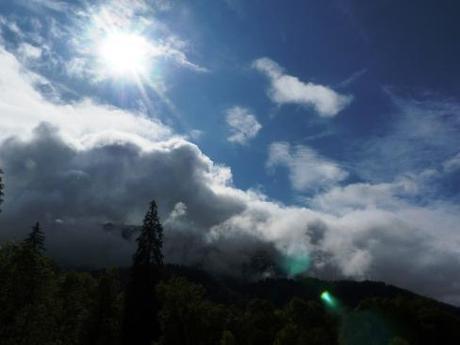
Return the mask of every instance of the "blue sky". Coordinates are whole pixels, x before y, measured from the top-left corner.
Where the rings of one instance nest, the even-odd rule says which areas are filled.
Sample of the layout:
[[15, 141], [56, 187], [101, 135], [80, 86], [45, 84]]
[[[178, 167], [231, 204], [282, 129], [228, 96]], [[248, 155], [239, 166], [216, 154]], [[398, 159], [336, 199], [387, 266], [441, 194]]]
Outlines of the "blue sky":
[[[92, 35], [86, 31], [90, 25], [71, 11], [95, 11], [106, 6], [104, 2], [90, 7], [82, 2], [19, 2], [2, 5], [3, 16], [21, 28], [21, 36], [4, 28], [5, 45], [13, 51], [24, 41], [33, 43], [32, 33], [37, 33], [32, 23], [44, 14], [51, 20], [41, 23], [40, 31], [49, 49], [39, 60], [30, 62], [29, 67], [54, 82], [62, 83], [62, 97], [93, 97], [99, 101], [125, 108], [140, 108], [160, 118], [179, 132], [186, 134], [195, 129], [204, 132], [196, 142], [212, 159], [232, 167], [235, 184], [245, 189], [258, 185], [270, 196], [288, 202], [295, 201], [282, 172], [266, 173], [267, 146], [273, 141], [286, 141], [298, 145], [306, 145], [354, 171], [351, 178], [364, 180], [357, 171], [363, 160], [375, 158], [360, 155], [360, 147], [392, 132], [396, 122], [404, 115], [395, 102], [454, 101], [458, 91], [458, 56], [453, 5], [448, 3], [434, 4], [427, 1], [414, 6], [387, 1], [364, 5], [354, 1], [294, 1], [287, 6], [281, 2], [197, 1], [151, 3], [150, 8], [138, 10], [131, 22], [152, 16], [160, 22], [139, 30], [151, 39], [181, 39], [187, 46], [188, 59], [208, 71], [203, 73], [166, 62], [150, 71], [152, 82], [159, 80], [168, 91], [167, 96], [173, 109], [157, 96], [153, 90], [148, 90], [153, 104], [139, 104], [139, 92], [133, 83], [111, 79], [92, 84], [82, 76], [69, 75], [64, 64], [80, 48], [68, 39], [73, 35]], [[259, 57], [268, 57], [284, 68], [286, 73], [300, 80], [326, 86], [339, 93], [352, 96], [354, 101], [331, 118], [321, 118], [311, 106], [295, 102], [278, 104], [267, 97], [268, 83], [265, 76], [250, 66]], [[226, 140], [229, 134], [225, 116], [226, 110], [235, 106], [245, 107], [254, 114], [263, 128], [247, 145], [236, 145]], [[435, 151], [425, 164], [448, 159], [456, 149], [452, 148], [440, 155]], [[399, 173], [406, 173], [405, 166], [387, 173], [378, 179], [391, 180]], [[52, 27], [65, 27], [66, 32], [57, 37], [50, 33]], [[52, 65], [45, 54], [61, 60]], [[69, 12], [58, 10], [68, 6], [73, 9]]]
[[[17, 0], [0, 4], [1, 61], [0, 142], [3, 148], [0, 161], [11, 184], [4, 207], [4, 225], [20, 224], [18, 213], [28, 210], [48, 223], [49, 228], [79, 224], [86, 229], [75, 237], [95, 236], [91, 227], [107, 222], [129, 224], [137, 221], [148, 198], [145, 188], [158, 198], [163, 216], [173, 232], [184, 226], [205, 243], [232, 248], [249, 252], [255, 247], [235, 239], [250, 237], [269, 243], [284, 255], [310, 255], [313, 263], [308, 272], [319, 276], [381, 279], [454, 303], [460, 303], [460, 286], [448, 279], [450, 272], [460, 268], [458, 246], [460, 236], [458, 226], [460, 179], [459, 27], [456, 16], [460, 7], [455, 1], [355, 1], [351, 0], [305, 1], [180, 0], [90, 1]], [[57, 199], [68, 200], [78, 185], [79, 202], [96, 202], [90, 211], [69, 211], [74, 202], [59, 210], [54, 203]], [[137, 48], [136, 41], [141, 47], [141, 62], [128, 60], [129, 68], [114, 69], [114, 60]], [[171, 248], [171, 260], [205, 261], [203, 255], [179, 253]], [[58, 256], [67, 251], [70, 244], [57, 234], [51, 245]], [[133, 204], [124, 212], [102, 205], [117, 198]], [[389, 252], [398, 250], [407, 262], [398, 269]], [[121, 244], [117, 242], [107, 250], [117, 263]], [[103, 52], [111, 37], [129, 37]], [[116, 196], [99, 189], [97, 182], [119, 192]], [[38, 168], [49, 161], [56, 162], [52, 170]], [[41, 200], [37, 184], [49, 187]], [[152, 158], [152, 166], [137, 157]], [[440, 276], [432, 279], [432, 271], [441, 271]], [[99, 261], [95, 253], [86, 262]], [[91, 188], [79, 185], [86, 178]], [[409, 269], [414, 276], [405, 277]]]

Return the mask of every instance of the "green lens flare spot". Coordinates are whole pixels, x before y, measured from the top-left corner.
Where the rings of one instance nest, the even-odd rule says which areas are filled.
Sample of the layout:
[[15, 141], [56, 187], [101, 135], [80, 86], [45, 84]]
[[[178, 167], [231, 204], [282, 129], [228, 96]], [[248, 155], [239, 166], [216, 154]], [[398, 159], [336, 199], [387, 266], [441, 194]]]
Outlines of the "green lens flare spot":
[[307, 272], [310, 266], [310, 260], [309, 256], [304, 254], [305, 255], [298, 255], [285, 257], [284, 261], [283, 262], [283, 268], [288, 275], [292, 277]]
[[325, 291], [321, 293], [320, 297], [323, 302], [328, 306], [334, 308], [337, 306], [337, 302], [335, 298], [327, 291]]

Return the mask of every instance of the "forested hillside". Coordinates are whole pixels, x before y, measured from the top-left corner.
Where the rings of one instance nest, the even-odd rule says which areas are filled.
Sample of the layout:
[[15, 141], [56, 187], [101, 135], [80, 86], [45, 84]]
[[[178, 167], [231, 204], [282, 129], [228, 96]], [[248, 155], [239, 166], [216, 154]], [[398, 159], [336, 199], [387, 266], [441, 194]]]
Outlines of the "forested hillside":
[[156, 204], [152, 202], [145, 218], [132, 266], [129, 270], [121, 268], [94, 272], [82, 272], [63, 270], [47, 256], [45, 234], [37, 222], [28, 237], [22, 242], [2, 244], [0, 251], [0, 345], [59, 344], [65, 345], [168, 344], [243, 344], [247, 345], [354, 344], [398, 345], [409, 344], [458, 344], [460, 339], [460, 310], [382, 283], [368, 282], [327, 282], [312, 278], [286, 279], [268, 279], [252, 282], [225, 277], [216, 277], [196, 269], [179, 266], [164, 265], [161, 251], [162, 243], [162, 228], [157, 216]]

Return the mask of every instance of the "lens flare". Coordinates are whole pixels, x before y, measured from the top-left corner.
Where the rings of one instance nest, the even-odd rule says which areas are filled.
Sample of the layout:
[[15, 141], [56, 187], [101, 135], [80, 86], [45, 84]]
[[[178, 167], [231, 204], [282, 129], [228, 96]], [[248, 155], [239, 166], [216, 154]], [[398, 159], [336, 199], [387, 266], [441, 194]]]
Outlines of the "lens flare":
[[323, 291], [320, 296], [321, 300], [328, 306], [332, 308], [334, 308], [337, 306], [337, 302], [335, 298], [327, 291]]
[[102, 67], [107, 70], [110, 74], [120, 77], [138, 77], [144, 75], [148, 70], [149, 65], [150, 43], [142, 36], [137, 34], [124, 32], [115, 32], [107, 35], [100, 44], [98, 52], [99, 59]]

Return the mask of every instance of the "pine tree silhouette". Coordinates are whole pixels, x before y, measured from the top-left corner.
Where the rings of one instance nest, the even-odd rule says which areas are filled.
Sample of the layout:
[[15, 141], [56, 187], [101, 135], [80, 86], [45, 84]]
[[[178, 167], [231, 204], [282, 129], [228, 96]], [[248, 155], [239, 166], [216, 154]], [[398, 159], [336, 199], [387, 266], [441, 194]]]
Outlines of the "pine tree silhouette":
[[156, 202], [152, 201], [146, 214], [143, 223], [143, 227], [140, 235], [137, 240], [138, 244], [138, 248], [133, 258], [133, 266], [146, 265], [161, 267], [163, 264], [162, 246], [163, 242], [163, 229], [159, 220]]
[[37, 223], [32, 227], [32, 231], [29, 235], [29, 236], [25, 241], [26, 244], [31, 246], [34, 250], [40, 251], [44, 251], [44, 244], [45, 236], [42, 230], [41, 230], [39, 222], [35, 222]]
[[0, 169], [0, 214], [1, 212], [1, 206], [3, 202], [4, 192], [3, 176], [3, 171], [4, 170]]
[[159, 308], [159, 304], [155, 294], [155, 288], [160, 279], [163, 265], [162, 245], [163, 229], [158, 216], [156, 201], [152, 201], [145, 216], [141, 233], [137, 240], [138, 246], [137, 250], [133, 257], [133, 264], [131, 268], [131, 276], [126, 290], [122, 338], [122, 345], [151, 345], [153, 341], [159, 338], [160, 334], [160, 326], [157, 317]]

